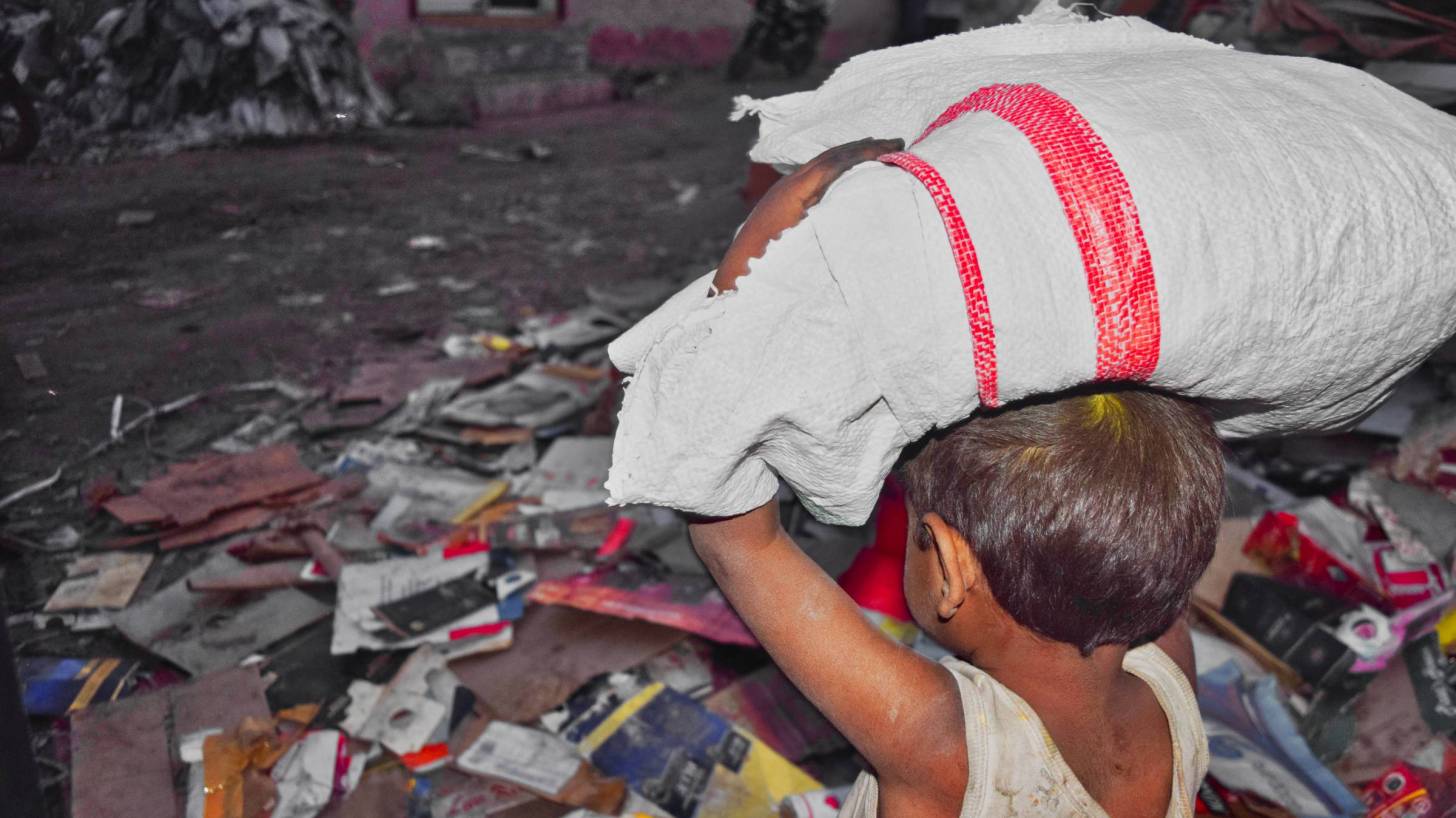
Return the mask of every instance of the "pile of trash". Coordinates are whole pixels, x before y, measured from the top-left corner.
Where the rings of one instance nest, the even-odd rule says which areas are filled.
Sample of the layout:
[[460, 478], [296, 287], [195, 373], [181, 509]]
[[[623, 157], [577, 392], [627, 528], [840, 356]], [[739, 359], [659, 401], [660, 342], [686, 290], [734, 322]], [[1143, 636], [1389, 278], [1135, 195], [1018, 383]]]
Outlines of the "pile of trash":
[[[603, 504], [621, 384], [603, 346], [683, 284], [644, 279], [588, 289], [585, 306], [510, 323], [488, 308], [466, 307], [433, 338], [409, 334], [366, 342], [350, 372], [308, 387], [274, 379], [138, 409], [118, 399], [106, 446], [177, 452], [150, 467], [80, 474], [84, 461], [0, 500], [9, 515], [0, 544], [23, 551], [36, 602], [9, 616], [32, 733], [72, 814], [313, 818], [650, 815], [665, 818], [830, 815], [861, 768], [850, 746], [771, 663], [708, 577], [674, 511]], [[1194, 595], [1199, 698], [1213, 750], [1200, 815], [1437, 815], [1456, 807], [1456, 590], [1456, 402], [1429, 363], [1354, 433], [1239, 445], [1229, 456], [1230, 500], [1215, 561]], [[907, 520], [889, 488], [870, 528], [823, 527], [785, 496], [784, 524], [886, 633], [933, 659], [944, 655], [893, 601]], [[162, 446], [168, 429], [185, 429], [190, 445]]]
[[[0, 501], [11, 517], [0, 543], [25, 549], [36, 609], [11, 614], [27, 708], [44, 757], [68, 771], [62, 787], [73, 815], [249, 816], [562, 815], [728, 816], [774, 814], [782, 801], [848, 783], [858, 770], [847, 744], [768, 661], [694, 556], [683, 519], [669, 510], [604, 505], [620, 382], [606, 363], [604, 344], [681, 286], [679, 282], [643, 280], [589, 288], [586, 306], [508, 324], [486, 309], [464, 308], [448, 330], [424, 341], [408, 335], [366, 341], [350, 371], [306, 387], [283, 380], [250, 383], [146, 408], [118, 399], [106, 445], [178, 452], [153, 468], [108, 470], [80, 460]], [[788, 522], [830, 571], [843, 572], [865, 533], [824, 528], [793, 509]], [[31, 510], [55, 502], [67, 522], [39, 530]], [[164, 443], [168, 430], [196, 429], [192, 446]], [[54, 496], [69, 484], [78, 488], [71, 501]]]
[[358, 53], [351, 25], [325, 0], [132, 0], [109, 9], [85, 32], [75, 37], [58, 30], [48, 11], [30, 11], [0, 3], [0, 31], [24, 42], [12, 70], [41, 99], [46, 126], [40, 149], [58, 157], [90, 149], [93, 154], [119, 148], [150, 153], [162, 153], [259, 137], [286, 137], [330, 133], [383, 125], [392, 115], [392, 103], [371, 78]]
[[[1222, 524], [1216, 557], [1196, 590], [1193, 604], [1200, 704], [1210, 739], [1212, 764], [1203, 794], [1212, 802], [1274, 804], [1286, 812], [1256, 814], [1407, 816], [1452, 814], [1456, 805], [1456, 663], [1456, 598], [1451, 571], [1456, 545], [1456, 487], [1445, 464], [1456, 461], [1456, 404], [1430, 401], [1439, 390], [1423, 369], [1354, 433], [1328, 438], [1297, 438], [1240, 449], [1229, 466], [1230, 503]], [[1210, 814], [1247, 814], [1211, 809]]]

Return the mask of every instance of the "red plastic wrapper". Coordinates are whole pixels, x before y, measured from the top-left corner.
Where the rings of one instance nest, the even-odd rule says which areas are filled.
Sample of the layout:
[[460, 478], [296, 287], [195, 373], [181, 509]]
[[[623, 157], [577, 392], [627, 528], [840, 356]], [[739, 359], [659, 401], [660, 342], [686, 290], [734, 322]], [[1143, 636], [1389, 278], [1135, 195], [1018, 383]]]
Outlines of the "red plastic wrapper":
[[1399, 554], [1395, 547], [1388, 544], [1380, 544], [1374, 550], [1374, 566], [1378, 582], [1389, 605], [1399, 611], [1425, 601], [1445, 591], [1447, 584], [1440, 566], [1432, 561], [1424, 564], [1411, 561]]
[[1370, 548], [1364, 542], [1364, 526], [1348, 513], [1321, 499], [1304, 503], [1286, 510], [1268, 512], [1257, 523], [1243, 546], [1244, 553], [1263, 562], [1275, 577], [1338, 597], [1354, 604], [1368, 604], [1384, 608], [1389, 604], [1378, 587]]
[[1368, 818], [1448, 818], [1456, 815], [1456, 792], [1435, 773], [1414, 767], [1404, 762], [1398, 762], [1376, 779], [1365, 786], [1360, 794], [1369, 811]]

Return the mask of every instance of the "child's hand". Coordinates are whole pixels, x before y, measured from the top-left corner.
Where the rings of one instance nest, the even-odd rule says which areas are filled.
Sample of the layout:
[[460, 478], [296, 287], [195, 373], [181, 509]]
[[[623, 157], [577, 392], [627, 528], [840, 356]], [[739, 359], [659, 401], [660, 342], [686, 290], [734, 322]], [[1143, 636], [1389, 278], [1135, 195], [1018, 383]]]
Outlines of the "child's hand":
[[761, 256], [769, 243], [787, 229], [799, 223], [808, 209], [818, 202], [830, 185], [852, 166], [904, 148], [902, 139], [864, 139], [829, 149], [776, 183], [758, 203], [725, 255], [714, 279], [714, 287], [719, 291], [732, 290], [739, 276], [746, 274], [749, 260]]

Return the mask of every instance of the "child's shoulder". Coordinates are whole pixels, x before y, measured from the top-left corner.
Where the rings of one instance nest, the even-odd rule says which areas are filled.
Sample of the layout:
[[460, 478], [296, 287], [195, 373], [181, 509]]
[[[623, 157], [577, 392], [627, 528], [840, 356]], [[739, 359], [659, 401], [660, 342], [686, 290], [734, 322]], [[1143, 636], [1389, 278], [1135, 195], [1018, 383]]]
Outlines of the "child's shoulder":
[[[963, 800], [958, 810], [946, 814], [965, 817], [1013, 814], [1104, 816], [1108, 814], [1091, 792], [1106, 793], [1101, 787], [1083, 785], [1088, 772], [1087, 745], [1060, 747], [1030, 703], [984, 670], [952, 656], [940, 661], [955, 680], [964, 717], [967, 761]], [[1194, 692], [1185, 671], [1159, 645], [1150, 644], [1128, 651], [1122, 667], [1145, 684], [1151, 693], [1140, 719], [1167, 729], [1160, 741], [1155, 776], [1159, 790], [1172, 798], [1168, 814], [1181, 814], [1208, 765], [1206, 742]], [[858, 781], [852, 803], [894, 802], [915, 794], [898, 792], [892, 785], [882, 790], [875, 780]], [[1171, 743], [1171, 782], [1165, 754]], [[845, 818], [876, 813], [843, 811]]]

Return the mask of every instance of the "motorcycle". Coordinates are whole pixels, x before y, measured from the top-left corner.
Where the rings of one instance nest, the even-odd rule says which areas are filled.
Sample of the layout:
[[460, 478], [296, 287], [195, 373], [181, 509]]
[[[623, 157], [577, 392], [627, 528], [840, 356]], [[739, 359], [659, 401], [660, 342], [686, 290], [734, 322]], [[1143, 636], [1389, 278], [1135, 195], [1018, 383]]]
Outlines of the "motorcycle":
[[817, 55], [819, 44], [828, 23], [829, 0], [755, 0], [754, 16], [737, 48], [728, 61], [726, 73], [730, 80], [742, 80], [748, 75], [756, 60], [781, 64], [791, 78], [801, 75], [811, 67]]

